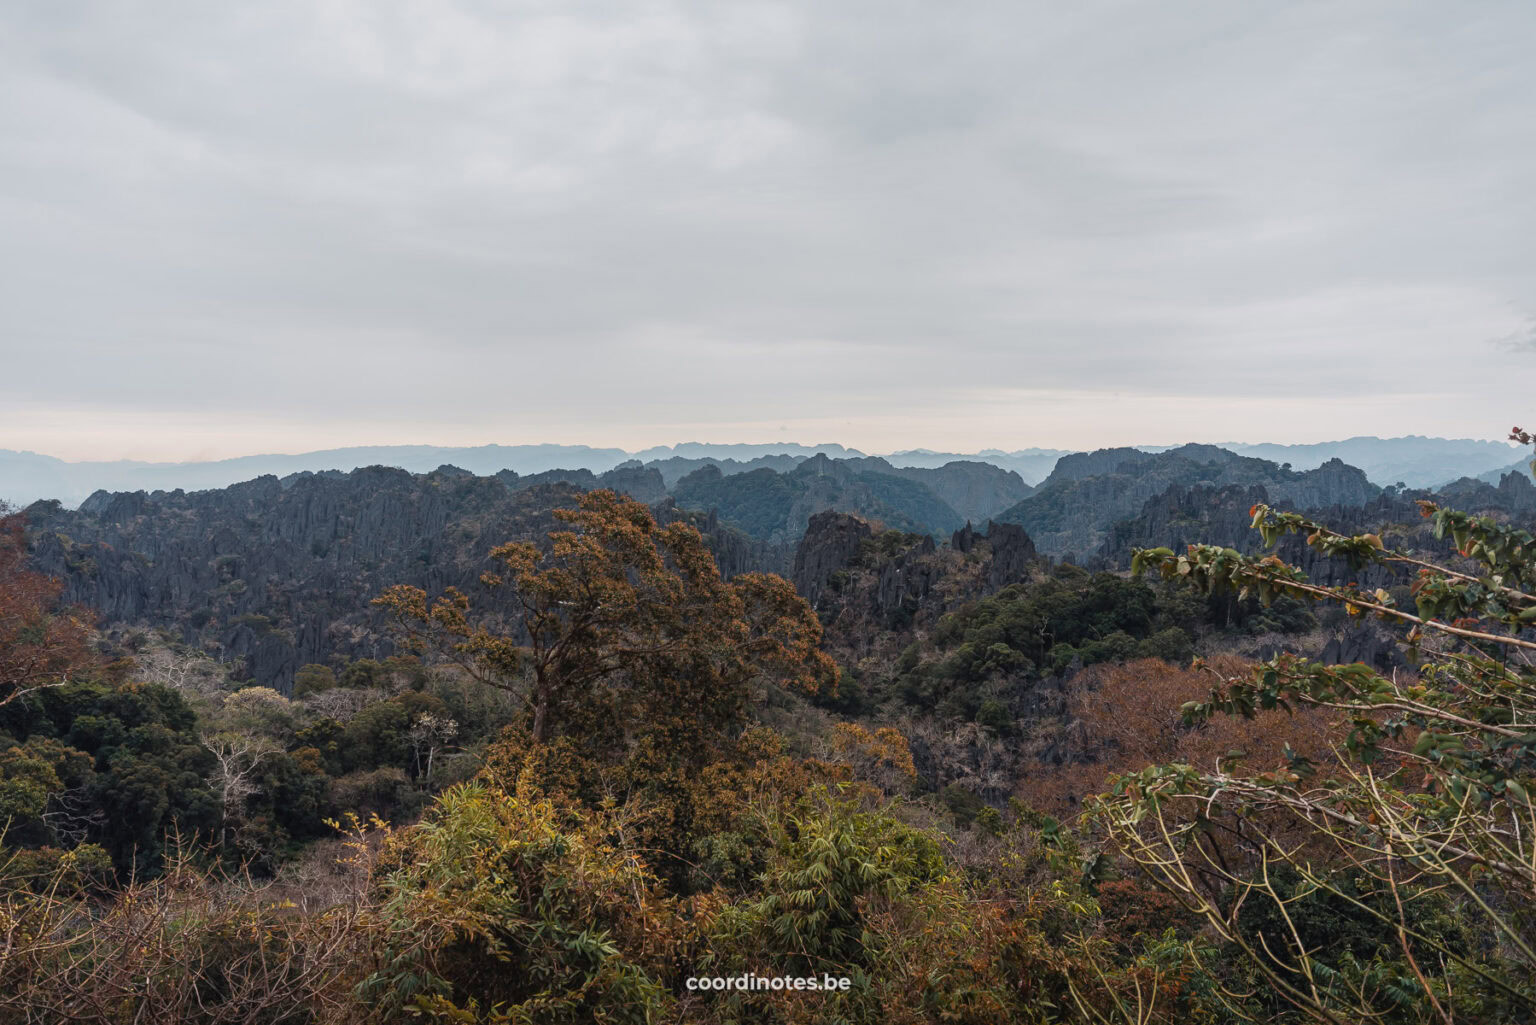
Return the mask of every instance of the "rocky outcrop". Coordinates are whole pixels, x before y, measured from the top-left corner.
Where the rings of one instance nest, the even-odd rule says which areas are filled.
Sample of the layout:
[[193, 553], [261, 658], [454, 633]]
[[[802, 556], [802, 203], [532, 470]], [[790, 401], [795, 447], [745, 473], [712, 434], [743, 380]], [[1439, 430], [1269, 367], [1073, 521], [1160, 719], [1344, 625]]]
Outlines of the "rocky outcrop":
[[685, 476], [705, 466], [714, 466], [727, 476], [766, 468], [781, 473], [789, 472], [809, 456], [801, 454], [774, 454], [743, 460], [727, 457], [698, 457], [676, 456], [652, 460], [642, 465], [658, 470], [669, 489]]
[[946, 535], [965, 521], [926, 485], [914, 479], [862, 467], [864, 460], [835, 460], [818, 453], [784, 473], [766, 468], [728, 475], [711, 463], [678, 480], [671, 493], [680, 508], [701, 511], [716, 510], [722, 522], [762, 541], [795, 545], [805, 532], [812, 517], [828, 510], [854, 514], [871, 522], [902, 531]]
[[668, 496], [662, 476], [656, 469], [644, 467], [637, 462], [632, 461], [598, 475], [599, 486], [627, 495], [638, 501], [652, 505], [666, 500]]
[[937, 549], [931, 536], [923, 535], [912, 545], [896, 555], [877, 564], [877, 579], [874, 594], [874, 608], [876, 613], [889, 622], [911, 614], [927, 597], [944, 574], [944, 568], [931, 558]]
[[1119, 447], [1086, 452], [1073, 453], [1059, 457], [1052, 470], [1040, 486], [1114, 473], [1134, 474], [1138, 467], [1154, 460], [1155, 454], [1128, 447]]
[[1340, 630], [1327, 641], [1318, 657], [1321, 662], [1332, 665], [1363, 663], [1381, 672], [1407, 668], [1408, 664], [1402, 648], [1397, 640], [1388, 631], [1373, 623], [1367, 622]]
[[647, 504], [655, 504], [667, 499], [667, 491], [661, 475], [657, 470], [645, 467], [633, 460], [598, 475], [587, 469], [556, 469], [532, 474], [520, 475], [510, 470], [499, 471], [495, 476], [511, 490], [517, 491], [548, 484], [568, 484], [583, 490], [610, 489]]
[[[1381, 532], [1393, 546], [1408, 549], [1454, 564], [1457, 560], [1450, 540], [1434, 537], [1430, 524], [1421, 515], [1418, 500], [1431, 500], [1455, 508], [1520, 524], [1536, 521], [1536, 486], [1511, 474], [1497, 487], [1466, 477], [1437, 491], [1386, 489], [1362, 502], [1348, 501], [1312, 507], [1274, 497], [1266, 487], [1255, 485], [1175, 485], [1146, 501], [1137, 515], [1112, 525], [1089, 568], [1127, 569], [1135, 548], [1166, 547], [1177, 550], [1194, 543], [1213, 544], [1252, 554], [1263, 546], [1259, 533], [1251, 528], [1251, 506], [1263, 503], [1296, 510], [1343, 533]], [[1332, 585], [1355, 583], [1369, 590], [1405, 582], [1383, 566], [1351, 567], [1346, 562], [1323, 558], [1294, 534], [1281, 539], [1275, 553], [1304, 570], [1316, 582]], [[1337, 476], [1339, 492], [1321, 491], [1322, 497], [1360, 498], [1354, 473]]]
[[1279, 475], [1279, 479], [1265, 483], [1274, 503], [1301, 509], [1321, 508], [1331, 506], [1362, 507], [1380, 492], [1381, 488], [1371, 483], [1362, 470], [1348, 465], [1334, 457], [1314, 469], [1302, 472], [1289, 479]]
[[963, 554], [970, 554], [981, 544], [986, 547], [988, 556], [985, 575], [987, 589], [994, 591], [1027, 578], [1032, 569], [1039, 565], [1040, 558], [1033, 541], [1024, 529], [1016, 525], [991, 522], [985, 535], [976, 533], [969, 522], [952, 536], [951, 547]]
[[791, 579], [799, 593], [815, 606], [825, 591], [828, 583], [834, 574], [845, 569], [858, 558], [865, 540], [873, 536], [873, 530], [867, 522], [849, 514], [828, 510], [812, 516], [804, 535], [796, 548]]
[[1536, 513], [1536, 487], [1529, 472], [1508, 472], [1501, 475], [1494, 486], [1480, 479], [1465, 477], [1445, 485], [1438, 490], [1437, 495], [1446, 504], [1458, 508], [1493, 507], [1515, 518], [1529, 518]]
[[[824, 624], [828, 648], [855, 662], [902, 637], [897, 651], [912, 639], [908, 629], [930, 629], [945, 612], [1011, 585], [1035, 579], [1046, 565], [1022, 527], [992, 523], [985, 534], [967, 524], [953, 534], [948, 544], [940, 546], [928, 535], [881, 529], [857, 517], [831, 512], [816, 516], [797, 550], [793, 578], [799, 591], [810, 601]], [[886, 651], [884, 657], [894, 657], [896, 651]]]
[[901, 477], [924, 484], [957, 514], [970, 522], [985, 522], [993, 516], [1019, 502], [1033, 490], [1017, 473], [985, 462], [970, 460], [954, 460], [936, 468], [898, 467], [881, 458], [867, 457], [862, 459], [845, 460], [847, 464], [865, 471]]
[[681, 510], [670, 497], [652, 507], [658, 523], [686, 522], [696, 527], [704, 537], [723, 576], [727, 578], [750, 572], [770, 573], [789, 578], [795, 553], [791, 546], [760, 541], [721, 523], [715, 512], [700, 513]]
[[1138, 515], [1144, 503], [1176, 486], [1218, 488], [1233, 485], [1262, 487], [1273, 502], [1299, 508], [1364, 504], [1381, 491], [1358, 470], [1334, 459], [1315, 469], [1300, 473], [1264, 460], [1240, 456], [1214, 446], [1188, 445], [1158, 454], [1138, 453], [1134, 450], [1113, 450], [1062, 458], [1057, 469], [1035, 492], [996, 518], [1024, 526], [1044, 553], [1058, 555], [1067, 552], [1091, 553], [1102, 546], [1113, 523]]
[[1500, 478], [1497, 488], [1506, 509], [1516, 515], [1536, 513], [1536, 486], [1530, 473], [1523, 470], [1506, 473]]
[[1270, 502], [1267, 490], [1262, 485], [1194, 486], [1174, 485], [1145, 501], [1136, 517], [1117, 522], [1108, 531], [1093, 568], [1128, 568], [1134, 548], [1165, 547], [1180, 550], [1189, 544], [1207, 543], [1243, 549], [1260, 538], [1251, 528], [1251, 506]]
[[1529, 452], [1511, 464], [1477, 475], [1476, 479], [1497, 486], [1503, 478], [1511, 474], [1529, 481], [1536, 472], [1536, 461], [1531, 460]]
[[938, 548], [931, 536], [893, 531], [878, 531], [862, 518], [828, 510], [814, 516], [796, 551], [792, 578], [797, 589], [827, 621], [847, 611], [860, 620], [866, 617], [887, 626], [894, 622], [909, 620], [949, 570], [938, 557]]

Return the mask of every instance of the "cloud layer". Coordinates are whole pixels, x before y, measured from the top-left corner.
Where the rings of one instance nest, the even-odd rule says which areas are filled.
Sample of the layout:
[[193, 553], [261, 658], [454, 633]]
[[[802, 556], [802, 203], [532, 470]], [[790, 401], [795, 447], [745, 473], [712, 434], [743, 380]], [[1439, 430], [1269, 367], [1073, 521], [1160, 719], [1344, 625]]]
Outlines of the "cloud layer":
[[1360, 433], [1500, 436], [1536, 391], [1536, 352], [1526, 343], [1536, 306], [1536, 9], [1525, 3], [1162, 4], [670, 3], [274, 2], [254, 5], [97, 3], [16, 5], [0, 17], [0, 428], [5, 444], [79, 458], [210, 456], [355, 443], [565, 441], [633, 447], [683, 439], [840, 441], [869, 450], [1233, 439], [1303, 441]]

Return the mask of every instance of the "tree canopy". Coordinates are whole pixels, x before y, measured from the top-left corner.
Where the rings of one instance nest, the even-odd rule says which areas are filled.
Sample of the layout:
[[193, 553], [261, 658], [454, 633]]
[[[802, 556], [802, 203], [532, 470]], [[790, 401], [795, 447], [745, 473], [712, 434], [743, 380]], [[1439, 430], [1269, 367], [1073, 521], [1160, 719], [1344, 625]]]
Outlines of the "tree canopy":
[[27, 569], [27, 549], [23, 518], [20, 514], [6, 515], [4, 506], [0, 504], [0, 705], [7, 704], [42, 687], [63, 685], [82, 670], [94, 666], [99, 661], [87, 645], [91, 625], [85, 610], [60, 606], [62, 583]]
[[556, 513], [571, 529], [551, 533], [547, 549], [525, 541], [501, 545], [490, 553], [496, 568], [481, 577], [485, 595], [474, 600], [455, 587], [433, 600], [419, 587], [394, 586], [376, 601], [394, 615], [410, 646], [449, 657], [477, 680], [519, 694], [525, 705], [528, 736], [536, 744], [563, 737], [579, 741], [623, 735], [633, 743], [640, 734], [686, 754], [742, 723], [753, 684], [768, 682], [813, 691], [835, 682], [835, 665], [818, 648], [822, 628], [807, 605], [782, 578], [755, 573], [724, 580], [698, 530], [682, 522], [659, 526], [646, 506], [606, 490], [583, 495], [578, 508]]

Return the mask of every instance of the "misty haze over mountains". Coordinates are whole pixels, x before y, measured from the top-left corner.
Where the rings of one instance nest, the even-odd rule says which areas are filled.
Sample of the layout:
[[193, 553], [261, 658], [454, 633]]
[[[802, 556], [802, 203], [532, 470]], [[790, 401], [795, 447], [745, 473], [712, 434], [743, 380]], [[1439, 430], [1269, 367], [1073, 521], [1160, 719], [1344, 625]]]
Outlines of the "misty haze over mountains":
[[[559, 470], [587, 470], [598, 475], [628, 463], [657, 467], [667, 487], [706, 464], [717, 465], [724, 475], [764, 468], [783, 471], [818, 453], [834, 459], [862, 458], [867, 454], [838, 444], [803, 445], [798, 443], [720, 444], [689, 442], [635, 451], [563, 444], [497, 445], [466, 447], [415, 445], [348, 447], [293, 454], [261, 454], [207, 462], [67, 461], [31, 452], [0, 449], [0, 500], [19, 506], [41, 499], [55, 499], [72, 509], [96, 491], [193, 491], [224, 487], [267, 474], [283, 477], [300, 472], [348, 471], [377, 464], [422, 473], [447, 464], [484, 476], [507, 470], [523, 475]], [[1435, 487], [1466, 476], [1497, 483], [1502, 473], [1527, 469], [1516, 447], [1507, 442], [1410, 436], [1398, 438], [1359, 437], [1315, 444], [1225, 443], [1216, 446], [1234, 453], [1285, 464], [1298, 471], [1312, 470], [1335, 458], [1360, 469], [1378, 486]], [[922, 449], [897, 452], [881, 457], [894, 468], [937, 469], [954, 462], [984, 463], [1017, 474], [1024, 485], [1035, 486], [1046, 478], [1069, 449], [1027, 448], [1010, 451], [991, 448], [975, 453], [938, 452]], [[1164, 452], [1175, 446], [1136, 446], [1141, 452]]]

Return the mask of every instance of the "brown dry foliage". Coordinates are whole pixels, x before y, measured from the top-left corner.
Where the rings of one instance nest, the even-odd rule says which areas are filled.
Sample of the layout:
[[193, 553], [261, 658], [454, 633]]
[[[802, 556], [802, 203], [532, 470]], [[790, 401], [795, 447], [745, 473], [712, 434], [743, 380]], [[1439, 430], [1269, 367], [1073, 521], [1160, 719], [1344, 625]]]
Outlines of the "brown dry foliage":
[[602, 489], [582, 496], [578, 507], [554, 513], [572, 529], [550, 533], [548, 552], [529, 542], [506, 543], [490, 552], [500, 570], [481, 576], [485, 594], [475, 600], [452, 586], [435, 600], [420, 588], [397, 584], [373, 602], [390, 612], [408, 647], [448, 658], [475, 679], [522, 697], [530, 738], [537, 744], [567, 736], [583, 744], [617, 746], [630, 725], [645, 724], [655, 742], [689, 756], [707, 752], [710, 728], [728, 728], [743, 723], [753, 687], [767, 682], [812, 692], [835, 681], [837, 667], [820, 648], [822, 628], [814, 613], [787, 580], [753, 572], [725, 580], [699, 530], [683, 522], [659, 526], [647, 506]]
[[1285, 745], [1323, 765], [1333, 759], [1327, 739], [1328, 714], [1316, 709], [1299, 709], [1294, 715], [1281, 710], [1259, 712], [1254, 718], [1220, 717], [1195, 727], [1184, 726], [1179, 708], [1187, 701], [1206, 699], [1215, 680], [1211, 672], [1229, 676], [1241, 673], [1249, 663], [1234, 656], [1216, 656], [1204, 668], [1177, 668], [1158, 659], [1144, 659], [1118, 665], [1095, 667], [1077, 675], [1069, 685], [1068, 702], [1070, 759], [1059, 765], [1042, 764], [1028, 773], [1021, 784], [1019, 796], [1026, 804], [1061, 817], [1074, 816], [1085, 798], [1105, 790], [1110, 776], [1155, 764], [1184, 763], [1211, 770], [1232, 751], [1243, 751], [1247, 765], [1268, 769], [1284, 763]]
[[59, 685], [81, 671], [97, 666], [101, 660], [88, 648], [90, 622], [84, 609], [60, 607], [61, 582], [28, 569], [23, 515], [0, 516], [0, 706], [43, 687]]
[[168, 872], [152, 882], [131, 884], [97, 899], [68, 892], [64, 870], [39, 889], [7, 888], [0, 894], [0, 920], [6, 941], [0, 945], [0, 1021], [23, 1023], [75, 1022], [84, 1025], [113, 1025], [154, 1021], [238, 1025], [255, 1022], [362, 1023], [352, 989], [372, 966], [376, 915], [364, 892], [373, 859], [360, 832], [352, 837], [338, 871], [335, 903], [310, 913], [282, 897], [282, 886], [201, 871], [185, 849], [172, 856]]

